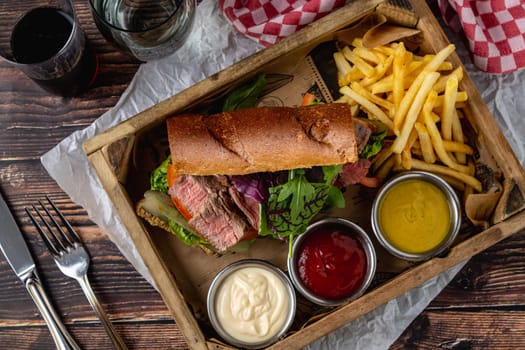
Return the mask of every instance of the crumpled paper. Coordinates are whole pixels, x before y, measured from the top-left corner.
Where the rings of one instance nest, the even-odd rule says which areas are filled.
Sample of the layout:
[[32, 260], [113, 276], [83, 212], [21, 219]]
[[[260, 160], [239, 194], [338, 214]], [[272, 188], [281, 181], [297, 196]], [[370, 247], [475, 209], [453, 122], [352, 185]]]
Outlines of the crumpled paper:
[[[86, 209], [90, 217], [109, 237], [143, 277], [153, 285], [152, 278], [136, 249], [132, 244], [107, 195], [100, 184], [82, 149], [84, 141], [180, 91], [263, 48], [253, 41], [236, 33], [221, 15], [214, 0], [204, 0], [197, 6], [195, 23], [204, 25], [196, 25], [185, 43], [177, 52], [166, 58], [141, 65], [134, 78], [115, 106], [100, 117], [88, 127], [72, 134], [44, 155], [41, 160], [48, 173], [73, 200]], [[418, 287], [309, 345], [307, 349], [387, 349], [452, 279], [465, 263], [464, 262]], [[470, 62], [468, 53], [458, 38], [458, 52], [521, 163], [525, 165], [525, 117], [525, 101], [520, 97], [525, 95], [525, 70], [506, 75], [496, 76], [477, 71]]]

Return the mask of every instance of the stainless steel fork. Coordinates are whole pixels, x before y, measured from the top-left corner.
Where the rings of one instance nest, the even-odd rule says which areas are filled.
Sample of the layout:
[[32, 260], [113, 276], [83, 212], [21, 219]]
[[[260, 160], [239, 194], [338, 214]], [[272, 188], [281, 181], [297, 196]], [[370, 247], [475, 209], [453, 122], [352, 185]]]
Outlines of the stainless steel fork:
[[[50, 209], [43, 202], [39, 200], [40, 208], [32, 204], [33, 211], [39, 216], [39, 221], [28, 208], [25, 209], [41, 236], [60, 270], [67, 276], [77, 280], [81, 288], [98, 317], [110, 338], [115, 349], [126, 349], [126, 345], [116, 331], [102, 308], [91, 287], [87, 274], [90, 262], [90, 258], [82, 243], [80, 238], [70, 224], [49, 197], [46, 196]], [[60, 224], [55, 217], [56, 215], [60, 220]], [[51, 209], [56, 214], [52, 216]]]

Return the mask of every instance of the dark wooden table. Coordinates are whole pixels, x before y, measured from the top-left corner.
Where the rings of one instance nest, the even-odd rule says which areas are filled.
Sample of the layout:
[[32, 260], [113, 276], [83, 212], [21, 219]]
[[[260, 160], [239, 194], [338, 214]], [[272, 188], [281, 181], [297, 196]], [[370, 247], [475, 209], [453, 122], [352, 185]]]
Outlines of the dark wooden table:
[[[86, 1], [76, 0], [76, 6], [80, 20], [90, 42], [99, 55], [101, 64], [98, 80], [90, 90], [78, 97], [67, 99], [50, 95], [44, 92], [18, 70], [0, 61], [0, 187], [32, 251], [45, 286], [65, 323], [83, 349], [109, 349], [111, 345], [100, 324], [77, 284], [60, 273], [24, 212], [24, 208], [47, 194], [62, 208], [83, 239], [92, 258], [90, 276], [94, 289], [104, 308], [130, 349], [184, 349], [188, 346], [160, 296], [132, 266], [109, 239], [88, 217], [84, 209], [73, 203], [47, 173], [40, 163], [40, 156], [75, 131], [86, 127], [115, 104], [133, 77], [138, 67], [137, 63], [118, 52], [102, 38], [93, 23]], [[418, 348], [437, 349], [522, 349], [525, 345], [525, 229], [472, 259], [458, 275], [412, 324], [393, 345], [393, 349]], [[0, 349], [53, 349], [54, 345], [48, 330], [24, 288], [2, 256], [0, 262]]]

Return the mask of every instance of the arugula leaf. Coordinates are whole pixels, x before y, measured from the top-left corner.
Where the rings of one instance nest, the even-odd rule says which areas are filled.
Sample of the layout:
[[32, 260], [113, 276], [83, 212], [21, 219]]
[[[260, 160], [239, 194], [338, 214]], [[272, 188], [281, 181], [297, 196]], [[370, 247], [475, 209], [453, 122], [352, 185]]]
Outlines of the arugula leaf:
[[275, 238], [279, 238], [279, 236], [275, 234], [269, 226], [266, 212], [266, 208], [267, 206], [260, 202], [259, 207], [259, 216], [260, 220], [258, 235], [263, 236], [271, 236]]
[[328, 192], [327, 198], [326, 200], [325, 207], [336, 207], [341, 209], [345, 207], [345, 200], [343, 194], [339, 188], [335, 186], [331, 186]]
[[342, 163], [341, 165], [323, 166], [322, 168], [324, 176], [324, 180], [326, 184], [333, 184], [333, 183], [341, 171], [343, 167]]
[[263, 89], [267, 83], [264, 73], [257, 76], [254, 82], [241, 87], [229, 94], [224, 103], [222, 109], [224, 112], [253, 107], [256, 103]]
[[261, 204], [261, 224], [259, 235], [263, 236], [270, 235], [276, 238], [288, 238], [291, 245], [294, 236], [303, 233], [312, 219], [327, 205], [336, 205], [339, 207], [344, 207], [344, 199], [342, 193], [337, 187], [333, 186], [334, 181], [342, 167], [341, 165], [323, 167], [324, 182], [318, 182], [310, 183], [306, 177], [304, 169], [295, 169], [289, 171], [289, 179], [286, 183], [269, 188], [269, 197], [267, 201]]
[[[313, 190], [306, 195], [293, 183], [289, 182], [285, 184], [276, 186], [270, 189], [270, 196], [267, 202], [267, 208], [266, 215], [268, 220], [268, 224], [277, 235], [282, 238], [295, 233], [302, 233], [311, 220], [324, 206], [329, 192], [330, 186], [317, 183], [309, 185]], [[278, 199], [282, 191], [289, 192], [294, 190], [298, 191], [291, 196], [293, 197], [283, 201]], [[294, 200], [294, 197], [299, 199]]]
[[315, 190], [313, 185], [306, 179], [304, 169], [297, 169], [295, 170], [290, 170], [289, 175], [289, 181], [281, 187], [277, 197], [277, 202], [284, 202], [290, 197], [289, 205], [290, 207], [290, 218], [292, 222], [296, 222], [306, 203], [312, 200], [315, 195]]

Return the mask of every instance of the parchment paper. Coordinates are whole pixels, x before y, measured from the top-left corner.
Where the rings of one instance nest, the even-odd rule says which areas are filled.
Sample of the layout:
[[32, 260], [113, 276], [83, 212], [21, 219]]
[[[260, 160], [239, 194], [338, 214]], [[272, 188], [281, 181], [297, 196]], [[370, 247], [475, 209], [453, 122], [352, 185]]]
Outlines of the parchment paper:
[[[171, 96], [249, 55], [264, 48], [251, 40], [236, 33], [220, 14], [215, 0], [204, 0], [197, 6], [196, 24], [185, 45], [172, 55], [163, 59], [141, 65], [134, 78], [116, 105], [88, 127], [72, 134], [43, 156], [41, 160], [48, 173], [74, 201], [86, 209], [90, 217], [109, 237], [143, 277], [153, 285], [151, 276], [135, 248], [131, 243], [125, 230], [82, 150], [82, 143], [96, 134]], [[465, 262], [380, 307], [310, 345], [307, 349], [387, 349], [447, 284], [463, 266]], [[521, 163], [525, 165], [525, 99], [525, 70], [505, 75], [490, 75], [476, 70], [471, 63], [468, 53], [461, 41], [456, 41], [457, 50]], [[453, 43], [457, 38], [452, 34], [448, 36]]]

